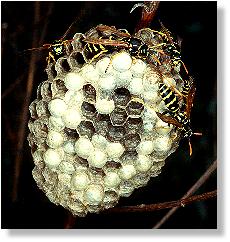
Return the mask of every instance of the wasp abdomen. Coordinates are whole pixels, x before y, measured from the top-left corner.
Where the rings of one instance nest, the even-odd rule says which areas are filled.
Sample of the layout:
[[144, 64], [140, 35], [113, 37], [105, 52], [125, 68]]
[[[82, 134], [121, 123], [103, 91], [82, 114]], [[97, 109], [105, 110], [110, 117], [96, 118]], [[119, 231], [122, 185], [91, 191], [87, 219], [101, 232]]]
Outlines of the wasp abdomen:
[[181, 93], [185, 96], [187, 96], [189, 92], [191, 87], [190, 82], [190, 81], [185, 79], [184, 82], [183, 89], [182, 87], [182, 92]]
[[159, 86], [159, 91], [162, 98], [165, 103], [166, 106], [171, 112], [176, 113], [179, 109], [179, 103], [178, 99], [171, 89], [164, 84], [162, 83], [160, 83]]

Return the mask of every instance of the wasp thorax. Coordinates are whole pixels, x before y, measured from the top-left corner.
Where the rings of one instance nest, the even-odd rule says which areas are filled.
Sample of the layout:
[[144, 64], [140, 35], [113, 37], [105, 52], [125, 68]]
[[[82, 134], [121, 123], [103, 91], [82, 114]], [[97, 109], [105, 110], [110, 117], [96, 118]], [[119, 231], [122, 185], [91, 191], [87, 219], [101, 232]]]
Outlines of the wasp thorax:
[[[61, 205], [70, 211], [75, 215], [84, 216], [89, 212], [97, 212], [115, 206], [118, 202], [120, 197], [130, 196], [135, 189], [146, 185], [150, 178], [156, 176], [160, 173], [165, 160], [178, 146], [180, 135], [178, 128], [165, 122], [159, 117], [158, 113], [168, 112], [171, 104], [165, 103], [161, 96], [160, 83], [169, 86], [171, 85], [165, 82], [167, 76], [173, 78], [172, 73], [161, 75], [161, 70], [137, 56], [133, 57], [133, 53], [146, 54], [148, 45], [138, 38], [130, 38], [131, 48], [129, 52], [126, 48], [112, 52], [106, 52], [83, 65], [71, 56], [83, 53], [81, 48], [73, 41], [73, 51], [66, 58], [70, 67], [69, 72], [60, 65], [60, 59], [48, 66], [47, 71], [49, 79], [38, 90], [37, 99], [32, 102], [30, 106], [31, 118], [29, 124], [30, 133], [28, 138], [35, 164], [33, 171], [33, 176], [39, 187], [53, 203]], [[64, 48], [61, 43], [57, 42], [52, 46], [55, 54], [60, 54]], [[57, 76], [50, 72], [54, 67], [57, 71]], [[180, 90], [182, 85], [179, 81], [175, 87]], [[171, 89], [166, 91], [170, 94]], [[183, 104], [178, 103], [179, 107]]]

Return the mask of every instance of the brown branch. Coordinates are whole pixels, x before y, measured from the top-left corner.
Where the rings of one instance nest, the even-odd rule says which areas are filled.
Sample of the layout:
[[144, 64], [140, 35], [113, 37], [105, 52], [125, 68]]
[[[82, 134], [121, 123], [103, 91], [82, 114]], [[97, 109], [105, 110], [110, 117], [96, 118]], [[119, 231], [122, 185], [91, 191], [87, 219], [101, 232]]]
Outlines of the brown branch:
[[66, 217], [64, 224], [64, 229], [72, 229], [74, 226], [76, 221], [76, 217], [72, 215], [72, 213], [68, 211]]
[[41, 35], [40, 40], [38, 45], [39, 47], [43, 45], [45, 43], [43, 43], [47, 30], [49, 19], [49, 18], [51, 15], [53, 10], [54, 4], [53, 2], [49, 2], [48, 10], [46, 15], [45, 17], [45, 21]]
[[23, 74], [13, 82], [2, 94], [1, 97], [2, 100], [12, 92], [18, 84], [20, 84], [24, 78], [24, 74]]
[[[185, 194], [182, 198], [183, 199], [185, 199], [190, 196], [198, 190], [207, 180], [217, 168], [217, 160], [215, 160], [212, 164], [198, 180]], [[152, 228], [156, 229], [160, 228], [177, 210], [180, 207], [174, 207]]]
[[152, 21], [156, 14], [157, 10], [159, 6], [160, 1], [146, 1], [143, 3], [135, 4], [131, 11], [131, 12], [138, 7], [142, 7], [142, 14], [141, 19], [138, 23], [136, 27], [135, 32], [139, 31], [140, 29], [149, 27]]
[[[25, 139], [25, 135], [28, 117], [28, 109], [30, 102], [33, 87], [33, 83], [36, 66], [35, 64], [36, 62], [36, 54], [32, 51], [29, 66], [28, 76], [26, 90], [24, 102], [22, 108], [23, 108], [20, 121], [18, 132], [18, 141], [16, 149], [16, 153], [14, 168], [14, 177], [13, 186], [12, 201], [16, 201], [17, 197], [18, 185], [18, 177], [19, 179], [21, 165], [23, 148]], [[34, 18], [34, 24], [38, 23], [40, 18], [40, 3], [41, 2], [37, 1], [34, 4], [35, 11]], [[38, 31], [36, 28], [33, 33], [33, 37], [32, 46], [36, 47], [38, 43]]]
[[198, 195], [191, 196], [180, 200], [167, 202], [159, 203], [155, 204], [143, 205], [132, 206], [116, 207], [109, 210], [107, 211], [110, 212], [114, 213], [119, 212], [151, 212], [156, 210], [160, 210], [175, 207], [183, 207], [188, 204], [194, 202], [205, 200], [212, 198], [216, 196], [217, 196], [217, 190], [209, 192], [208, 192]]

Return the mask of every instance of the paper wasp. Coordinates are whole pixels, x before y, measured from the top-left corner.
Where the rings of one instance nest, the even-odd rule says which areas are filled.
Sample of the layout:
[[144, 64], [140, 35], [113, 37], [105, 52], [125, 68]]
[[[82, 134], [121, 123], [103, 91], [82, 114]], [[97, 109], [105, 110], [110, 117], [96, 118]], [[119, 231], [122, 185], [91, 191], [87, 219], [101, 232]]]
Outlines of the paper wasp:
[[[104, 25], [100, 25], [95, 28], [101, 33], [102, 36], [95, 38], [91, 38], [86, 36], [82, 41], [86, 43], [83, 52], [84, 56], [91, 62], [102, 54], [111, 52], [122, 49], [128, 50], [132, 57], [137, 58], [146, 59], [150, 53], [149, 54], [150, 49], [155, 47], [150, 47], [139, 38], [133, 36], [129, 34], [127, 30], [122, 29], [118, 29], [118, 30], [114, 27]], [[154, 60], [159, 64], [161, 64], [159, 60], [153, 56]]]
[[154, 33], [161, 36], [163, 41], [163, 44], [161, 44], [162, 51], [167, 55], [169, 56], [173, 65], [176, 66], [180, 63], [183, 65], [184, 69], [188, 75], [188, 71], [186, 66], [182, 60], [181, 59], [181, 53], [180, 49], [181, 45], [181, 41], [176, 41], [171, 32], [159, 21], [161, 26], [161, 31], [152, 30], [153, 32]]
[[[194, 83], [189, 83], [190, 87], [185, 100], [186, 102], [184, 106], [179, 107], [179, 103], [177, 97], [173, 91], [166, 85], [164, 83], [160, 83], [159, 86], [159, 91], [162, 98], [165, 103], [165, 104], [169, 111], [170, 116], [169, 116], [164, 113], [162, 113], [156, 112], [159, 118], [163, 121], [169, 124], [171, 124], [179, 128], [182, 134], [183, 138], [187, 138], [189, 142], [190, 156], [192, 155], [192, 148], [190, 140], [191, 135], [203, 135], [200, 133], [194, 133], [191, 128], [190, 117], [191, 110], [193, 103], [194, 98], [196, 89]], [[187, 86], [186, 89], [187, 91]]]
[[56, 40], [52, 43], [48, 44], [43, 44], [43, 46], [35, 48], [28, 49], [24, 51], [24, 52], [36, 50], [41, 50], [48, 49], [48, 57], [46, 58], [48, 66], [50, 63], [52, 59], [54, 63], [55, 61], [56, 63], [56, 59], [65, 55], [68, 49], [69, 43], [70, 43], [74, 40], [72, 39], [68, 40], [64, 40], [74, 24], [75, 24], [76, 20], [69, 26], [69, 27], [62, 37], [60, 39]]

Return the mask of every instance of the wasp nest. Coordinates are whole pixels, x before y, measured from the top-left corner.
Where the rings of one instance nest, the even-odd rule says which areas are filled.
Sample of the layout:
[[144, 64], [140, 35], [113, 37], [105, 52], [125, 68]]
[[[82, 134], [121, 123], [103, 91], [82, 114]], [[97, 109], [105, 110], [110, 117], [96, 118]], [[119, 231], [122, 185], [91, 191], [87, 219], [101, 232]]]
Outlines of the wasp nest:
[[160, 70], [140, 59], [134, 58], [127, 51], [123, 50], [101, 56], [91, 63], [79, 64], [82, 49], [76, 36], [72, 44], [74, 49], [65, 57], [58, 59], [56, 63], [52, 64], [47, 68], [48, 80], [42, 82], [38, 88], [37, 97], [30, 105], [31, 118], [29, 122], [30, 133], [28, 137], [35, 166], [33, 170], [33, 176], [39, 188], [43, 190], [50, 201], [71, 211], [74, 215], [85, 216], [88, 212], [95, 213], [116, 205], [120, 197], [127, 197], [131, 195], [135, 188], [145, 186], [151, 177], [158, 176], [167, 157], [177, 149], [180, 136], [179, 132], [175, 127], [164, 122], [157, 116], [156, 112], [163, 112], [167, 109], [159, 94], [159, 83], [176, 84], [171, 76], [161, 75]]

